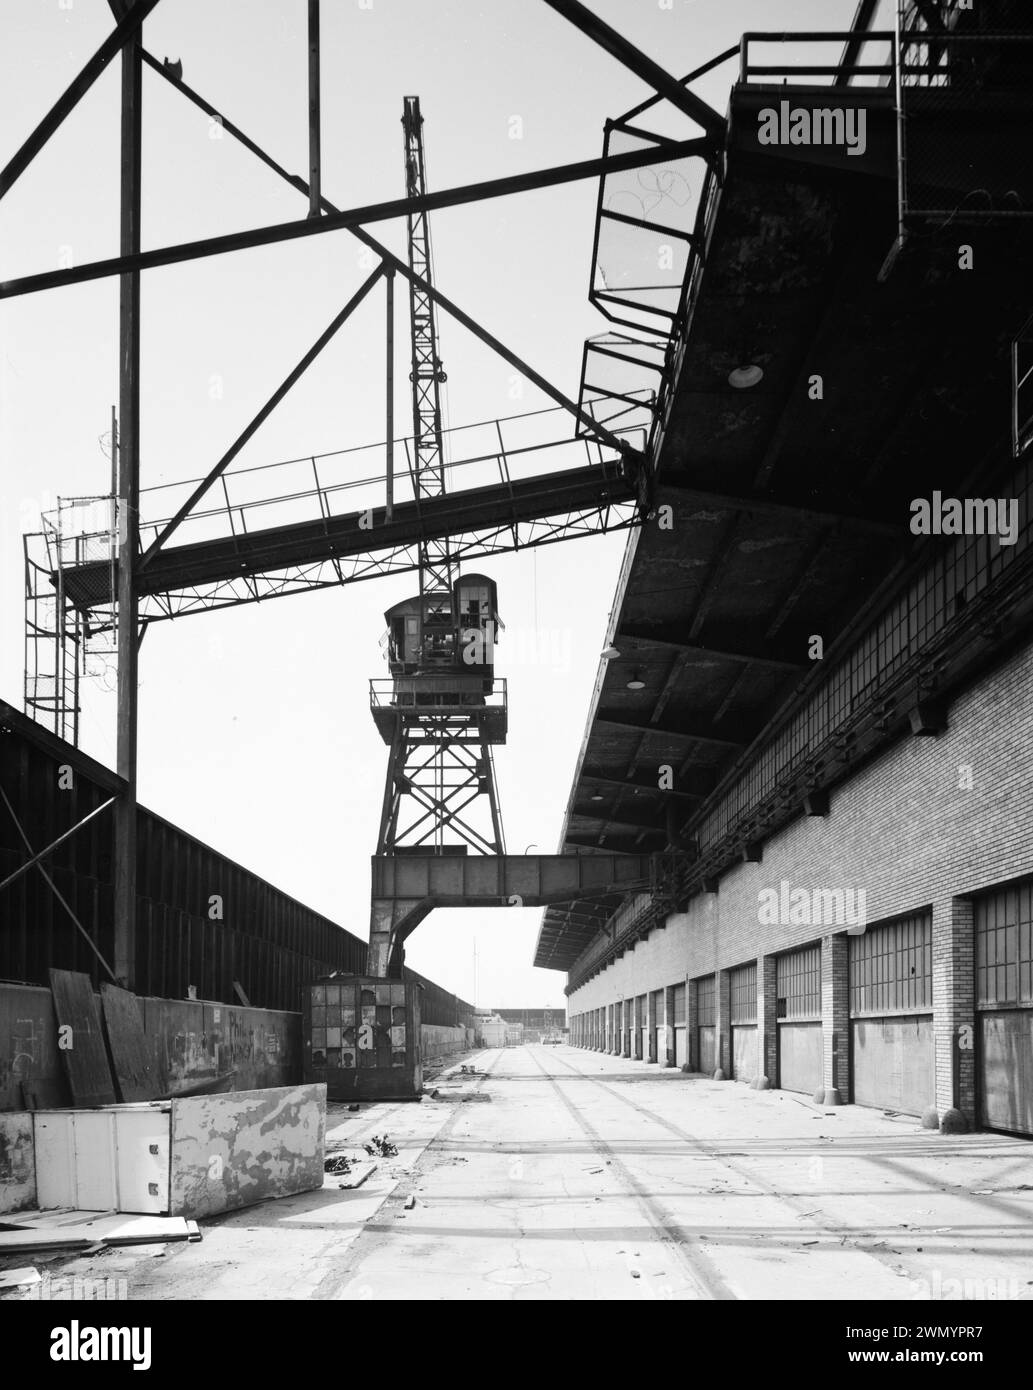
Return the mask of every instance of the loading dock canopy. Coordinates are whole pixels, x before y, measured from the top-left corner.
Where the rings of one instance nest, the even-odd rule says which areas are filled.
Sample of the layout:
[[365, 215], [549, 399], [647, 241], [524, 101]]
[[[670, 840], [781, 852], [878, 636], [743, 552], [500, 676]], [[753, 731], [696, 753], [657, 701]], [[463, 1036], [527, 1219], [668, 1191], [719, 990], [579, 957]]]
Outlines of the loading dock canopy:
[[[1008, 459], [1000, 384], [1008, 379], [1009, 338], [1020, 331], [1033, 284], [1026, 223], [929, 233], [898, 258], [889, 277], [878, 278], [897, 234], [897, 190], [893, 178], [850, 169], [865, 160], [841, 160], [839, 168], [767, 153], [739, 136], [738, 122], [757, 123], [757, 102], [734, 89], [726, 175], [710, 217], [705, 259], [695, 281], [688, 331], [672, 345], [668, 411], [657, 449], [654, 510], [644, 526], [630, 536], [608, 641], [619, 652], [602, 669], [566, 811], [561, 848], [637, 854], [693, 847], [695, 828], [717, 806], [720, 785], [746, 766], [754, 767], [774, 724], [800, 707], [834, 654], [847, 651], [915, 565], [949, 542], [911, 535], [912, 499], [995, 492], [989, 471]], [[749, 804], [735, 805], [707, 852], [724, 865], [743, 853], [746, 821], [768, 834], [801, 807], [786, 770], [760, 768]], [[551, 908], [544, 914], [534, 964], [569, 971], [591, 939]], [[982, 270], [976, 276], [959, 267], [958, 241], [971, 243]], [[871, 88], [870, 127], [888, 116], [885, 92]], [[761, 369], [752, 386], [738, 390], [728, 378], [744, 365]], [[855, 750], [830, 752], [824, 776], [841, 774]], [[986, 438], [986, 420], [1002, 419], [1000, 448]], [[779, 97], [805, 101], [807, 88], [777, 87]], [[814, 633], [824, 636], [823, 664], [809, 650]], [[879, 650], [872, 662], [900, 660]]]

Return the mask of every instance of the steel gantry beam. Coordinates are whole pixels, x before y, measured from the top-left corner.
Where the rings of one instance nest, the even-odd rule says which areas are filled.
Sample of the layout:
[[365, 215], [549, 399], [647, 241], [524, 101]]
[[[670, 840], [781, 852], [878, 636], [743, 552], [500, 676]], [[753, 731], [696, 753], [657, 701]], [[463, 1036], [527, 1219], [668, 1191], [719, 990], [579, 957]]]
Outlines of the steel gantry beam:
[[[395, 502], [390, 519], [384, 507], [369, 508], [261, 530], [240, 532], [204, 541], [164, 547], [153, 552], [145, 569], [137, 565], [136, 588], [138, 600], [150, 600], [146, 615], [154, 621], [233, 603], [233, 596], [213, 594], [210, 604], [193, 592], [200, 586], [232, 586], [247, 578], [316, 565], [350, 564], [349, 570], [311, 579], [311, 587], [345, 583], [418, 568], [418, 540], [442, 535], [480, 538], [477, 543], [463, 544], [464, 553], [483, 555], [518, 550], [540, 542], [519, 529], [555, 518], [560, 535], [571, 536], [627, 527], [634, 522], [635, 477], [616, 463], [606, 462], [452, 493], [434, 500]], [[110, 601], [111, 562], [99, 559], [63, 569], [62, 582], [67, 601], [84, 612]], [[613, 513], [609, 523], [577, 528], [574, 521], [581, 515]], [[185, 601], [161, 606], [168, 597], [181, 595]]]
[[130, 39], [137, 35], [144, 20], [158, 4], [160, 0], [138, 0], [127, 11], [124, 5], [119, 7], [124, 13], [117, 26], [84, 66], [0, 173], [0, 199], [2, 199], [64, 121]]
[[[125, 986], [134, 986], [138, 646], [141, 637], [140, 600], [146, 579], [160, 569], [168, 540], [355, 305], [381, 275], [405, 274], [412, 288], [443, 308], [578, 420], [592, 438], [621, 454], [623, 483], [634, 482], [642, 505], [640, 457], [624, 440], [593, 419], [409, 267], [377, 243], [361, 224], [405, 217], [425, 218], [430, 211], [637, 169], [698, 153], [712, 154], [726, 123], [708, 106], [580, 5], [548, 2], [705, 129], [705, 139], [664, 142], [660, 146], [457, 187], [445, 191], [344, 210], [334, 209], [321, 194], [319, 0], [308, 0], [308, 182], [288, 174], [253, 142], [232, 128], [245, 145], [309, 199], [307, 218], [143, 251], [140, 238], [142, 66], [144, 62], [180, 89], [181, 63], [160, 65], [142, 50], [141, 25], [159, 0], [109, 0], [117, 25], [0, 173], [0, 198], [6, 194], [116, 55], [122, 54], [120, 243], [118, 255], [60, 271], [8, 279], [0, 284], [0, 299], [116, 276], [120, 279], [118, 498], [117, 628], [118, 632], [118, 771], [125, 787], [116, 804], [114, 892], [115, 975]], [[346, 228], [382, 257], [380, 267], [307, 356], [141, 556], [139, 552], [140, 368], [140, 276], [148, 269], [311, 236]], [[530, 902], [562, 901], [539, 883], [523, 895]], [[394, 520], [393, 497], [388, 485], [386, 521]], [[419, 517], [418, 542], [425, 543], [425, 518]], [[595, 497], [591, 506], [608, 507], [612, 499]], [[238, 578], [240, 537], [233, 537]], [[596, 873], [602, 858], [594, 856], [590, 873]], [[204, 108], [203, 99], [187, 94]]]
[[385, 978], [400, 971], [403, 942], [435, 907], [537, 907], [636, 891], [661, 891], [668, 869], [659, 857], [647, 855], [596, 854], [580, 856], [464, 856], [374, 856], [371, 861], [372, 911], [367, 973]]
[[208, 474], [198, 485], [140, 559], [136, 567], [138, 575], [148, 567], [169, 538], [189, 515], [195, 506], [287, 394], [368, 294], [384, 273], [384, 266], [379, 265], [331, 322], [309, 350], [274, 392]]
[[547, 4], [649, 85], [657, 93], [694, 120], [712, 137], [722, 137], [726, 131], [726, 121], [721, 115], [684, 86], [624, 37], [577, 0], [544, 0]]
[[[416, 198], [398, 199], [291, 221], [93, 261], [72, 268], [40, 273], [0, 282], [0, 300], [105, 278], [309, 237], [344, 229], [352, 230], [366, 223], [395, 220], [431, 211], [546, 188], [671, 161], [691, 154], [707, 152], [714, 147], [709, 139], [697, 138], [602, 158], [597, 158], [532, 172], [473, 183]], [[291, 180], [299, 188], [302, 181]]]

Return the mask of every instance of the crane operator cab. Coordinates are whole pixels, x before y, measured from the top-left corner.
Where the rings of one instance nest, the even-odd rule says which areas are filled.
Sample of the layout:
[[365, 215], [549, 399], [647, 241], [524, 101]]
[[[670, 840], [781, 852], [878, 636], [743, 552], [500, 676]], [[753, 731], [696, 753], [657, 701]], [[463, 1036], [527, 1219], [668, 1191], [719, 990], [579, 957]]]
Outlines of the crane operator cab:
[[392, 607], [384, 614], [388, 629], [382, 642], [393, 681], [393, 705], [405, 707], [483, 706], [494, 689], [494, 651], [502, 624], [497, 607], [497, 585], [485, 575], [470, 573], [457, 578], [450, 592], [443, 590], [412, 597]]

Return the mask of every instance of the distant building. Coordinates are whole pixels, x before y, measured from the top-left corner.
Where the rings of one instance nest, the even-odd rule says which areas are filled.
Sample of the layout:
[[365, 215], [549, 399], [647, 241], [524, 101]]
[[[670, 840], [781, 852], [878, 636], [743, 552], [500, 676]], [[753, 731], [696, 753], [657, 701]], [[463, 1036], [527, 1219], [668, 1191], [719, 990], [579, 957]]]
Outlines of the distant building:
[[500, 1008], [493, 1012], [508, 1023], [522, 1025], [522, 1041], [526, 1043], [540, 1042], [545, 1035], [567, 1031], [566, 1012], [564, 1008]]

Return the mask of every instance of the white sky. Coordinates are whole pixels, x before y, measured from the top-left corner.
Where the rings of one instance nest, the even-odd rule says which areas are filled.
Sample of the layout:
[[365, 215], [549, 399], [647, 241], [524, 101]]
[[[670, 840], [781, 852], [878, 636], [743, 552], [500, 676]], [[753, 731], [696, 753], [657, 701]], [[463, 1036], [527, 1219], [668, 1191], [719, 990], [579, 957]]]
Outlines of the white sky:
[[[385, 609], [415, 589], [410, 575], [152, 626], [141, 650], [139, 794], [142, 803], [364, 938], [368, 935], [369, 878], [387, 755], [369, 716], [367, 678], [385, 673], [377, 643]], [[650, 95], [642, 83], [538, 0], [371, 0], [323, 0], [323, 192], [342, 207], [402, 196], [401, 97], [420, 95], [432, 190], [599, 155], [604, 122]], [[144, 273], [142, 305], [142, 480], [144, 487], [204, 474], [364, 278], [357, 241], [341, 232]], [[109, 466], [100, 446], [117, 393], [117, 280], [108, 280], [0, 303], [0, 696], [22, 707], [22, 534], [62, 497], [106, 492]], [[497, 579], [505, 632], [496, 670], [509, 680], [510, 740], [495, 756], [509, 852], [555, 851], [623, 550], [620, 534], [477, 563]], [[433, 214], [436, 284], [573, 399], [577, 396], [583, 339], [607, 328], [586, 300], [597, 185], [587, 182]], [[145, 46], [158, 57], [182, 58], [185, 80], [294, 172], [307, 173], [305, 0], [164, 0], [144, 26]], [[114, 63], [0, 205], [0, 274], [6, 278], [118, 253], [118, 62]], [[305, 201], [229, 138], [210, 139], [208, 118], [144, 69], [144, 248], [305, 216]], [[383, 295], [375, 292], [250, 444], [235, 467], [383, 440]], [[105, 0], [0, 0], [0, 163], [7, 160], [113, 26]], [[434, 912], [408, 942], [407, 963], [472, 1001], [474, 941], [478, 954], [478, 1005], [562, 1007], [565, 976], [530, 966], [541, 910]], [[856, 6], [847, 0], [633, 0], [591, 0], [594, 10], [677, 77], [739, 40], [742, 31], [845, 27]], [[511, 399], [511, 369], [445, 317], [439, 323], [451, 425], [548, 405], [533, 386]], [[99, 687], [87, 691], [82, 746], [114, 766], [114, 697]], [[409, 433], [406, 297], [398, 281], [396, 433]], [[723, 112], [734, 63], [698, 83], [697, 91]], [[404, 257], [404, 225], [382, 223], [372, 232]], [[510, 139], [511, 116], [522, 117], [523, 139]]]

